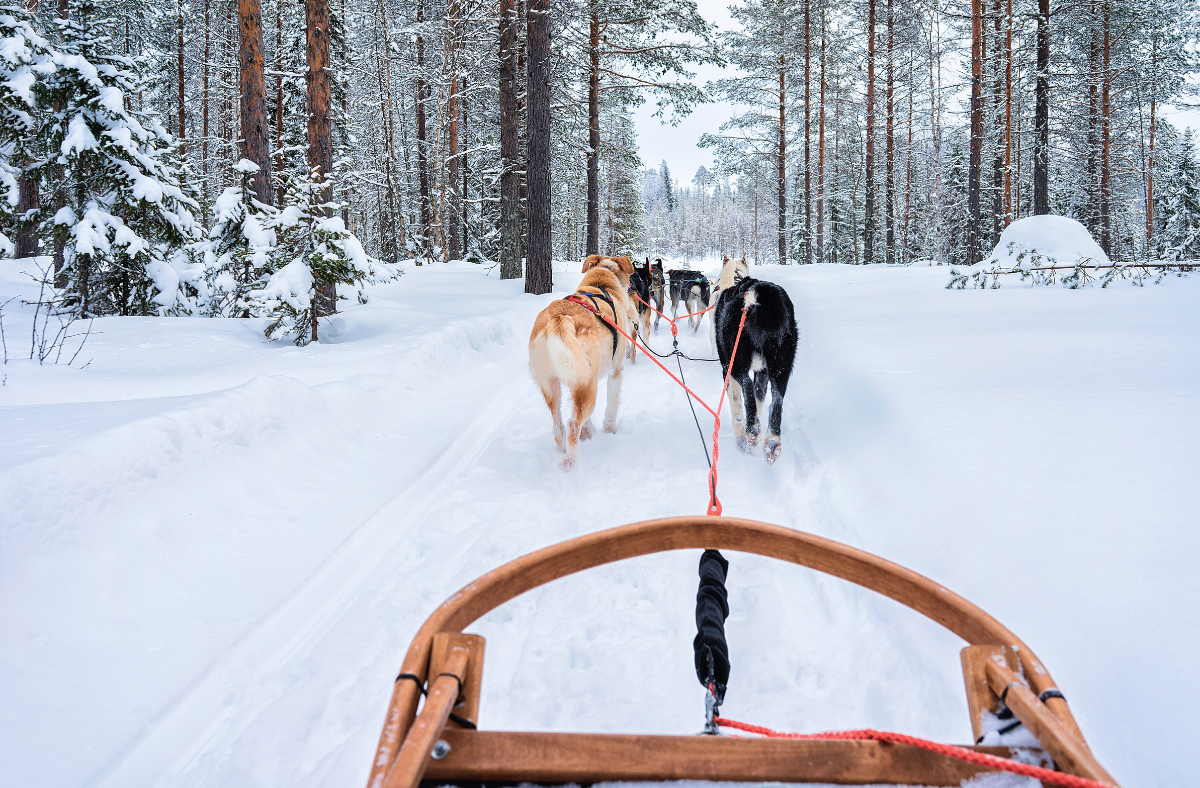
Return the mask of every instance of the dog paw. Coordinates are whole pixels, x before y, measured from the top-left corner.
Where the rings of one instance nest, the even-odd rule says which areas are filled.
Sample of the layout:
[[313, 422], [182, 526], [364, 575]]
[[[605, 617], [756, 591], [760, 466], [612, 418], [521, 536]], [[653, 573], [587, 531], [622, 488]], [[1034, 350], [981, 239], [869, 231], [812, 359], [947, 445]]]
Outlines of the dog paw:
[[564, 473], [572, 471], [575, 467], [576, 463], [576, 456], [566, 456], [559, 463], [559, 467]]
[[617, 432], [617, 425], [615, 420], [605, 420], [603, 423], [603, 430], [605, 433], [614, 434]]
[[582, 425], [579, 432], [579, 441], [585, 441], [590, 439], [594, 436], [595, 432], [594, 426], [590, 420]]
[[735, 443], [739, 451], [748, 454], [752, 452], [753, 446], [744, 434], [736, 437]]
[[748, 430], [746, 433], [746, 441], [749, 447], [749, 450], [753, 450], [757, 447], [759, 436], [759, 432], [756, 430]]
[[781, 450], [781, 443], [779, 439], [775, 438], [768, 438], [764, 444], [764, 456], [768, 464], [773, 464], [779, 457]]

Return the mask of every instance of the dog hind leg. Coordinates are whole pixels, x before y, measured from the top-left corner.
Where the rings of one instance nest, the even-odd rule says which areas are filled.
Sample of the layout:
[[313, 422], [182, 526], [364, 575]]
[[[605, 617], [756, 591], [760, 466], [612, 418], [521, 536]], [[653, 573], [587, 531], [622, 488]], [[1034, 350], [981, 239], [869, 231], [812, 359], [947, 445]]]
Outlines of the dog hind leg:
[[613, 434], [617, 433], [617, 413], [619, 406], [620, 393], [622, 382], [622, 375], [621, 370], [617, 370], [608, 378], [607, 387], [607, 403], [602, 427], [604, 432]]
[[783, 395], [778, 380], [772, 380], [772, 399], [768, 419], [767, 432], [764, 444], [764, 457], [769, 464], [773, 464], [778, 458], [781, 452], [781, 430]]
[[739, 443], [739, 449], [747, 453], [751, 452], [757, 446], [760, 429], [758, 411], [758, 404], [756, 398], [756, 381], [749, 369], [739, 381], [744, 403], [745, 415], [745, 435], [744, 446]]
[[749, 453], [750, 449], [746, 441], [745, 416], [743, 409], [743, 389], [736, 379], [730, 377], [727, 389], [728, 398], [731, 414], [733, 418], [733, 427], [736, 445], [740, 451]]
[[560, 380], [552, 377], [545, 381], [539, 381], [546, 404], [551, 413], [553, 424], [553, 436], [558, 450], [563, 453], [566, 449], [564, 443], [566, 431], [561, 416], [561, 404], [562, 392]]

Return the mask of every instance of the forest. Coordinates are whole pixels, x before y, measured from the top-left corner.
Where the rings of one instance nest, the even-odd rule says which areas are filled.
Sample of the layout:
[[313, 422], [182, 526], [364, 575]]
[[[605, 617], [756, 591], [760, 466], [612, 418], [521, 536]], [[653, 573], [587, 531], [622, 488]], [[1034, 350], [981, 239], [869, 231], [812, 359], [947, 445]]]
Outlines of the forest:
[[[497, 262], [502, 278], [524, 278], [527, 292], [550, 292], [550, 260], [619, 252], [691, 259], [745, 253], [758, 263], [974, 263], [985, 257], [1009, 222], [1049, 212], [1079, 219], [1113, 260], [1200, 258], [1200, 176], [1193, 137], [1168, 122], [1168, 108], [1189, 106], [1198, 10], [1190, 0], [855, 0], [744, 0], [730, 7], [732, 29], [718, 31], [690, 0], [420, 0], [412, 1], [143, 0], [30, 0], [0, 12], [0, 184], [0, 244], [10, 256], [49, 259], [42, 275], [58, 309], [86, 317], [118, 313], [271, 317], [269, 332], [318, 339], [318, 317], [336, 310], [336, 287], [395, 276], [403, 260]], [[730, 118], [699, 141], [714, 154], [714, 169], [671, 175], [668, 162], [642, 162], [631, 113], [651, 101], [666, 123], [713, 99], [736, 107]], [[722, 78], [702, 82], [695, 74], [698, 66], [722, 67]]]

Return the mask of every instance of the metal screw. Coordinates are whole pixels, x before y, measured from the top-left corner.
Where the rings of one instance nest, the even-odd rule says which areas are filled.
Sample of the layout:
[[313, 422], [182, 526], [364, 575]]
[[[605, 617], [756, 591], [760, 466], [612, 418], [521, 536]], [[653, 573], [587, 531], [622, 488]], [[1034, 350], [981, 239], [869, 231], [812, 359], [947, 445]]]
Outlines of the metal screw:
[[431, 756], [434, 760], [440, 760], [444, 758], [449, 754], [451, 747], [447, 741], [443, 740], [438, 740], [434, 745]]

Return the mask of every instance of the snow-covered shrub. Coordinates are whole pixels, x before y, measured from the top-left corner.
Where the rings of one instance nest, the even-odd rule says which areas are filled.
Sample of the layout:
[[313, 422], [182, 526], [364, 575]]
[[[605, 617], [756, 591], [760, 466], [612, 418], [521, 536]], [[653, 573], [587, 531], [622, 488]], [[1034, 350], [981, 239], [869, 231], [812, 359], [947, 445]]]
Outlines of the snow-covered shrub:
[[154, 118], [130, 112], [126, 96], [134, 95], [142, 85], [134, 59], [113, 52], [110, 29], [116, 20], [98, 10], [91, 0], [68, 0], [69, 19], [59, 21], [62, 38], [54, 72], [38, 85], [39, 99], [47, 114], [37, 137], [42, 181], [52, 188], [41, 210], [41, 232], [64, 245], [63, 259], [55, 277], [63, 286], [59, 295], [60, 305], [80, 315], [169, 313], [181, 307], [181, 280], [172, 264], [179, 249], [199, 238], [201, 228], [194, 218], [199, 205], [183, 182], [174, 140]]
[[54, 72], [54, 55], [47, 41], [33, 29], [31, 15], [21, 6], [0, 6], [0, 254], [11, 255], [14, 251], [10, 235], [16, 232], [22, 218], [15, 214], [20, 200], [18, 180], [34, 159], [33, 143], [36, 103], [34, 89], [38, 79]]
[[1078, 287], [1095, 280], [1088, 270], [1111, 265], [1109, 259], [1084, 226], [1076, 220], [1061, 216], [1045, 215], [1027, 217], [1012, 223], [1003, 232], [991, 254], [983, 261], [973, 266], [955, 266], [951, 268], [951, 280], [946, 288], [984, 287], [999, 288], [1001, 275], [1018, 275], [1022, 281], [1032, 279], [1035, 284], [1048, 284], [1060, 281], [1068, 287]]
[[218, 197], [213, 206], [215, 221], [203, 250], [205, 274], [204, 313], [211, 316], [236, 317], [248, 315], [251, 307], [245, 295], [258, 284], [259, 272], [268, 268], [270, 255], [275, 246], [275, 232], [270, 226], [276, 215], [274, 209], [255, 199], [251, 181], [260, 168], [252, 162], [243, 158], [234, 167], [241, 175], [241, 185], [228, 187]]
[[294, 335], [296, 343], [302, 345], [318, 338], [317, 317], [334, 311], [336, 305], [330, 301], [322, 305], [322, 294], [335, 293], [337, 284], [355, 285], [391, 277], [392, 272], [384, 265], [368, 258], [361, 244], [335, 213], [342, 205], [325, 201], [323, 196], [330, 188], [330, 182], [314, 170], [307, 179], [294, 179], [289, 190], [288, 204], [272, 218], [271, 227], [276, 233], [277, 246], [261, 273], [259, 286], [247, 294], [247, 300], [254, 303], [253, 313], [272, 318], [266, 329], [266, 336]]
[[1197, 161], [1193, 130], [1188, 128], [1174, 150], [1170, 152], [1170, 170], [1160, 182], [1155, 197], [1155, 254], [1167, 260], [1200, 259], [1200, 165]]

